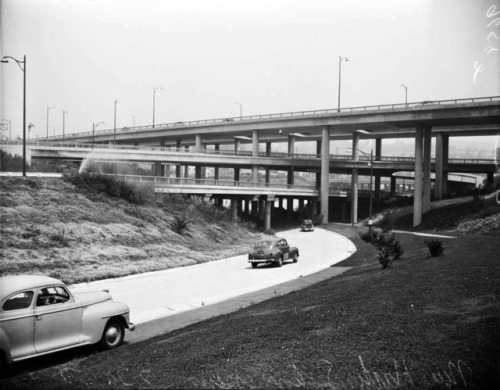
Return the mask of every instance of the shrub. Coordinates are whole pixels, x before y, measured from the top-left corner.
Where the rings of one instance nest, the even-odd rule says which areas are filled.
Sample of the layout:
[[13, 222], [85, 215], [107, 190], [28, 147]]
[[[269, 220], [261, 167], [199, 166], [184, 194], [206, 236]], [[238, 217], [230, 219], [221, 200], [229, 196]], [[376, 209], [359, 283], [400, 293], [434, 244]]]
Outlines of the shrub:
[[170, 224], [171, 231], [172, 230], [178, 234], [182, 235], [187, 229], [189, 224], [189, 222], [186, 216], [175, 216], [173, 221]]
[[65, 181], [70, 183], [79, 188], [94, 194], [103, 194], [110, 197], [115, 197], [124, 199], [131, 203], [138, 204], [146, 204], [154, 195], [154, 189], [147, 187], [134, 186], [111, 176], [83, 172], [85, 173], [72, 174], [63, 176]]
[[430, 253], [430, 257], [436, 257], [444, 255], [444, 249], [440, 240], [425, 240], [424, 242], [425, 244], [428, 248]]
[[388, 267], [393, 261], [400, 259], [404, 252], [404, 251], [399, 242], [395, 240], [395, 235], [385, 235], [383, 232], [375, 230], [371, 230], [371, 232], [359, 233], [358, 234], [363, 241], [374, 245], [378, 252], [377, 258], [381, 264], [384, 269]]

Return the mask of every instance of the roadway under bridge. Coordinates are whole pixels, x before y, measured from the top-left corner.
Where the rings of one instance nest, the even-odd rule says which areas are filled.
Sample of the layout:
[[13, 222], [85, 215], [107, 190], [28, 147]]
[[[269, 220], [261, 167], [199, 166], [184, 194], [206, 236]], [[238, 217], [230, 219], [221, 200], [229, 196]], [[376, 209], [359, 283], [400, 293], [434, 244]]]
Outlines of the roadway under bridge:
[[[271, 171], [287, 171], [287, 185], [294, 186], [294, 172], [310, 172], [316, 175], [316, 193], [310, 195], [311, 205], [314, 214], [319, 216], [322, 223], [327, 223], [330, 215], [330, 173], [347, 173], [351, 175], [351, 222], [356, 223], [358, 219], [359, 175], [368, 175], [374, 178], [373, 190], [376, 200], [380, 193], [380, 177], [394, 177], [393, 173], [399, 171], [412, 172], [414, 181], [414, 226], [421, 224], [422, 214], [430, 210], [431, 172], [434, 179], [434, 197], [439, 200], [447, 191], [448, 175], [453, 172], [485, 174], [490, 182], [498, 168], [494, 160], [449, 160], [449, 138], [455, 136], [484, 136], [500, 134], [500, 97], [490, 97], [349, 108], [247, 116], [116, 129], [95, 130], [54, 137], [30, 145], [33, 158], [57, 158], [78, 159], [95, 158], [119, 161], [140, 162], [147, 161], [154, 165], [154, 175], [163, 177], [175, 166], [174, 176], [179, 179], [186, 176], [187, 167], [194, 167], [195, 180], [205, 180], [207, 168], [213, 169], [213, 177], [217, 182], [220, 169], [231, 168], [234, 172], [234, 182], [239, 182], [240, 170], [251, 170], [251, 183], [259, 184], [259, 175], [263, 170], [266, 183], [270, 184]], [[415, 153], [412, 159], [401, 159], [382, 155], [383, 140], [389, 138], [409, 138], [415, 138]], [[348, 156], [332, 156], [330, 150], [335, 140], [352, 140], [352, 153]], [[316, 155], [294, 154], [296, 144], [304, 141], [316, 141]], [[359, 139], [375, 139], [375, 150], [369, 154], [359, 150]], [[273, 153], [273, 144], [286, 141], [289, 153]], [[431, 159], [431, 139], [435, 138], [435, 158]], [[248, 153], [240, 150], [243, 143], [252, 144]], [[274, 200], [271, 193], [264, 202], [263, 209]], [[221, 145], [230, 145], [231, 150], [221, 148]], [[261, 151], [261, 145], [265, 146], [265, 151]]]

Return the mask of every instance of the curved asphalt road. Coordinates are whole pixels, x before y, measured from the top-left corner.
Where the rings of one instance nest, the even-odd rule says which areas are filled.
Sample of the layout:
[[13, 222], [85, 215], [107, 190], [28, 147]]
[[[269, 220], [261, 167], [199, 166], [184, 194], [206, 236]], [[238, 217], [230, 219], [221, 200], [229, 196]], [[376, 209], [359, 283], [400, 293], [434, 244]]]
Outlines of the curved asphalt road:
[[81, 284], [71, 286], [72, 292], [104, 289], [108, 289], [115, 300], [128, 303], [131, 313], [131, 322], [139, 324], [218, 302], [247, 293], [256, 291], [320, 271], [329, 267], [345, 259], [356, 251], [354, 244], [345, 237], [317, 227], [314, 232], [302, 232], [298, 229], [280, 232], [276, 235], [287, 239], [290, 246], [295, 246], [299, 248], [300, 255], [298, 263], [285, 262], [283, 267], [266, 266], [260, 265], [257, 269], [253, 269], [247, 260], [247, 254], [222, 260], [198, 265], [167, 270]]

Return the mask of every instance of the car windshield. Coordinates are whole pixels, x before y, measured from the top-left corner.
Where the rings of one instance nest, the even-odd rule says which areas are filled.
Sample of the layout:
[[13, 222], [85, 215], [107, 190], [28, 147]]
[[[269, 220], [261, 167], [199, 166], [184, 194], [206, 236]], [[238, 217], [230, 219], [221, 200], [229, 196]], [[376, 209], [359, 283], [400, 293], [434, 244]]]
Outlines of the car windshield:
[[270, 247], [272, 245], [272, 241], [260, 241], [256, 243], [255, 247], [258, 248]]

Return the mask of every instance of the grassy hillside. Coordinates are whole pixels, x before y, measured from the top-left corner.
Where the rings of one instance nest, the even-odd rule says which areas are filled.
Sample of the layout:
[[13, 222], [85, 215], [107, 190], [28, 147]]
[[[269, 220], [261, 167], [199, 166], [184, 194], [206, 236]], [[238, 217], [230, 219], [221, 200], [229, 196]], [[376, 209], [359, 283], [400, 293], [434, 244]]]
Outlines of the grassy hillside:
[[[225, 258], [245, 253], [260, 234], [247, 223], [232, 224], [227, 210], [222, 210], [195, 199], [189, 200], [180, 196], [158, 196], [144, 188], [133, 189], [133, 196], [115, 193], [117, 188], [106, 188], [76, 180], [77, 185], [58, 179], [14, 178], [0, 179], [0, 274], [40, 273], [61, 279], [67, 283], [73, 283], [178, 267]], [[187, 228], [181, 235], [172, 230], [172, 224], [176, 217], [188, 222]]]

